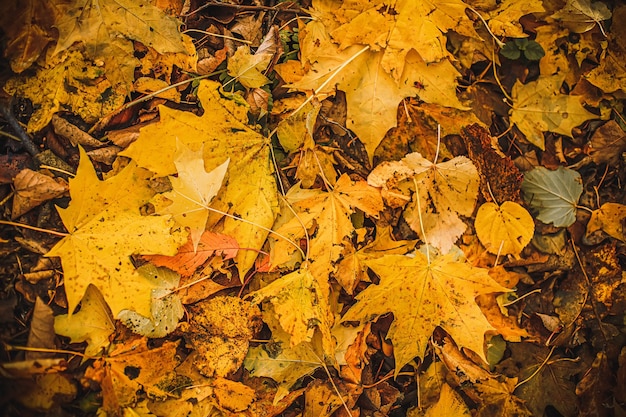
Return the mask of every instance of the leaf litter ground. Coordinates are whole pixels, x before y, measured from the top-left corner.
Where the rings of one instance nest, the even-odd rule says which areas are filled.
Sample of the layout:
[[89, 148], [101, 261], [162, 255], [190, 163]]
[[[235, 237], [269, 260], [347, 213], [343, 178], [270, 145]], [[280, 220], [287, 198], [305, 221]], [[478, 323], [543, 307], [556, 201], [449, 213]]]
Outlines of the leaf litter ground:
[[2, 102], [3, 154], [0, 165], [2, 201], [2, 400], [3, 415], [323, 415], [482, 415], [622, 415], [626, 406], [625, 291], [625, 176], [624, 69], [618, 64], [626, 52], [623, 4], [568, 0], [562, 4], [504, 1], [496, 5], [405, 0], [341, 3], [325, 0], [262, 4], [190, 3], [185, 11], [176, 3], [112, 2], [3, 3], [0, 21], [5, 37], [3, 89], [13, 100]]

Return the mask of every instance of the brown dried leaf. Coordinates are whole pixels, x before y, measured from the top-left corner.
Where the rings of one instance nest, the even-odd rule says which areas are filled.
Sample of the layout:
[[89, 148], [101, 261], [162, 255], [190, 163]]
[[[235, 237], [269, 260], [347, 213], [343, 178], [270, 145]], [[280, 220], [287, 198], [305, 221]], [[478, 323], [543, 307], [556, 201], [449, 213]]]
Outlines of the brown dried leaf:
[[74, 146], [80, 145], [90, 147], [100, 147], [106, 144], [96, 139], [86, 132], [83, 131], [68, 121], [55, 114], [52, 117], [52, 123], [55, 133], [69, 140], [72, 144]]
[[28, 169], [24, 169], [16, 176], [14, 181], [15, 193], [12, 209], [12, 219], [18, 218], [33, 208], [44, 202], [57, 197], [69, 190], [67, 184], [61, 179], [56, 180], [44, 174]]
[[626, 151], [626, 134], [615, 120], [610, 120], [596, 130], [591, 138], [589, 152], [592, 159], [596, 164], [600, 164], [607, 163], [612, 166], [617, 166], [620, 162], [622, 153]]
[[27, 346], [36, 350], [32, 351], [27, 351], [25, 356], [26, 360], [30, 360], [44, 358], [48, 358], [55, 355], [48, 352], [37, 352], [36, 348], [52, 349], [56, 348], [55, 342], [54, 319], [52, 309], [41, 300], [38, 296], [34, 308], [29, 332]]
[[507, 201], [520, 202], [520, 188], [523, 176], [510, 158], [502, 153], [487, 130], [476, 123], [463, 129], [462, 136], [467, 148], [469, 157], [477, 168], [479, 173], [481, 182], [480, 189], [482, 194], [486, 201], [491, 202], [494, 197], [497, 204], [501, 204]]

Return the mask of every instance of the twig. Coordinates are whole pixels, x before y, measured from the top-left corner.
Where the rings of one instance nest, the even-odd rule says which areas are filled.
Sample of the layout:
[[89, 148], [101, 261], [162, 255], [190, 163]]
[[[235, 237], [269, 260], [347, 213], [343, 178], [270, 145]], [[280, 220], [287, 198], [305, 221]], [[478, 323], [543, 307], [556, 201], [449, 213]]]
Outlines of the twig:
[[198, 8], [186, 14], [181, 15], [181, 17], [187, 17], [199, 12], [207, 8], [215, 6], [228, 8], [235, 9], [236, 12], [255, 11], [267, 11], [289, 13], [298, 13], [303, 12], [301, 8], [296, 9], [280, 8], [278, 6], [260, 6], [244, 5], [230, 4], [219, 2], [207, 2]]
[[[0, 111], [6, 120], [9, 125], [14, 131], [18, 137], [22, 145], [31, 156], [35, 156], [40, 153], [38, 148], [27, 133], [23, 129], [19, 122], [13, 114], [11, 110], [11, 102], [3, 102], [0, 106]], [[13, 146], [10, 145], [14, 152], [20, 148], [13, 149]], [[11, 144], [14, 142], [8, 142]]]
[[14, 222], [10, 221], [0, 220], [0, 224], [3, 224], [13, 226], [20, 227], [36, 231], [50, 234], [58, 236], [65, 237], [69, 236], [69, 234], [67, 233], [54, 231], [24, 224]]

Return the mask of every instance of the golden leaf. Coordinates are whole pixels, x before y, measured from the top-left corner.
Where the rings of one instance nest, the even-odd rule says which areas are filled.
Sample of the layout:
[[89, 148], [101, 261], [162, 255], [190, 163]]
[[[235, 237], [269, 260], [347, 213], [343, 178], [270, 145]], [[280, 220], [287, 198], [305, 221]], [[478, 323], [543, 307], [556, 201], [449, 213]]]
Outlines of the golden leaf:
[[537, 80], [522, 85], [518, 80], [511, 91], [514, 103], [510, 113], [510, 122], [516, 124], [529, 142], [543, 150], [544, 146], [544, 132], [548, 131], [568, 136], [572, 136], [572, 129], [590, 119], [599, 118], [596, 115], [586, 110], [582, 105], [579, 97], [561, 94], [559, 90], [563, 81], [563, 76], [542, 76]]
[[350, 217], [356, 207], [370, 216], [377, 217], [383, 206], [379, 191], [362, 181], [352, 182], [348, 176], [344, 174], [338, 179], [331, 193], [313, 189], [309, 190], [300, 188], [299, 184], [291, 188], [286, 195], [286, 200], [291, 204], [296, 215], [276, 229], [275, 232], [287, 238], [271, 237], [275, 242], [271, 254], [271, 262], [273, 266], [281, 266], [296, 249], [292, 242], [297, 242], [306, 235], [305, 229], [315, 229], [314, 235], [309, 241], [309, 258], [311, 262], [310, 270], [317, 276], [324, 276], [334, 270], [334, 264], [339, 258], [345, 248], [346, 240], [350, 238], [354, 230]]
[[534, 221], [531, 215], [521, 206], [515, 202], [507, 201], [500, 206], [492, 202], [487, 202], [480, 207], [476, 215], [475, 224], [476, 233], [482, 244], [487, 248], [488, 252], [495, 254], [504, 255], [510, 254], [519, 255], [523, 248], [529, 243], [533, 236], [534, 232]]
[[174, 230], [172, 220], [165, 216], [141, 216], [138, 209], [153, 196], [146, 179], [146, 171], [138, 168], [132, 163], [119, 173], [105, 181], [99, 180], [83, 148], [76, 177], [70, 180], [70, 195], [72, 199], [67, 209], [57, 208], [69, 235], [53, 247], [45, 256], [59, 256], [64, 270], [65, 288], [68, 300], [68, 310], [72, 314], [90, 283], [98, 288], [115, 316], [123, 309], [133, 310], [146, 317], [150, 317], [150, 296], [153, 283], [136, 272], [130, 258], [134, 254], [174, 254], [186, 237], [181, 231]]
[[331, 333], [334, 318], [328, 301], [330, 289], [326, 280], [316, 279], [305, 264], [302, 268], [279, 278], [261, 289], [252, 294], [252, 302], [257, 303], [266, 300], [271, 303], [283, 330], [291, 335], [290, 340], [291, 349], [302, 342], [310, 342], [317, 328], [321, 334], [324, 352], [330, 355], [334, 352], [335, 343]]
[[80, 311], [72, 315], [66, 314], [56, 316], [54, 322], [54, 329], [57, 334], [69, 337], [72, 344], [87, 341], [87, 346], [85, 350], [85, 355], [90, 356], [96, 356], [100, 354], [102, 349], [108, 347], [110, 343], [109, 338], [115, 330], [115, 326], [109, 309], [101, 294], [95, 286], [90, 285], [87, 289], [83, 298]]
[[[159, 176], [171, 175], [177, 171], [174, 161], [177, 140], [196, 152], [203, 146], [204, 167], [208, 171], [215, 169], [227, 159], [231, 160], [226, 174], [228, 179], [218, 194], [211, 202], [211, 207], [224, 213], [238, 216], [224, 219], [224, 215], [213, 212], [209, 214], [207, 228], [212, 228], [223, 220], [222, 229], [216, 231], [233, 237], [241, 247], [260, 249], [267, 237], [278, 210], [278, 195], [270, 157], [270, 141], [247, 125], [247, 105], [226, 98], [219, 93], [219, 83], [202, 80], [199, 87], [198, 96], [205, 113], [200, 117], [191, 113], [160, 107], [160, 122], [147, 126], [141, 130], [139, 139], [120, 154], [130, 157], [140, 166], [147, 168]], [[238, 252], [236, 260], [241, 280], [252, 266], [257, 255], [253, 249]]]
[[210, 172], [205, 171], [202, 155], [203, 144], [197, 152], [192, 151], [185, 145], [177, 140], [177, 150], [174, 160], [178, 173], [177, 177], [169, 176], [173, 190], [162, 195], [173, 202], [160, 210], [158, 214], [170, 214], [175, 221], [182, 226], [189, 228], [194, 251], [196, 251], [201, 237], [204, 232], [209, 214], [209, 205], [220, 189], [228, 167], [230, 159], [228, 159]]
[[368, 321], [390, 312], [394, 314], [394, 321], [390, 328], [387, 336], [393, 343], [396, 363], [395, 374], [415, 357], [423, 358], [429, 338], [436, 327], [441, 326], [461, 346], [471, 349], [484, 359], [483, 339], [485, 332], [495, 329], [489, 323], [476, 303], [475, 298], [480, 294], [510, 291], [489, 278], [487, 270], [473, 267], [468, 263], [456, 260], [453, 254], [444, 255], [429, 259], [422, 252], [416, 252], [414, 256], [388, 255], [366, 261], [367, 265], [380, 277], [380, 284], [369, 286], [356, 297], [358, 301], [343, 317], [341, 321]]
[[387, 204], [400, 207], [410, 200], [410, 202], [403, 214], [409, 225], [422, 239], [445, 253], [449, 251], [457, 239], [467, 228], [459, 216], [470, 216], [473, 212], [477, 197], [480, 179], [476, 168], [468, 158], [460, 156], [442, 163], [434, 164], [417, 153], [411, 153], [401, 160], [381, 163], [368, 175], [368, 183], [373, 186], [382, 187]]

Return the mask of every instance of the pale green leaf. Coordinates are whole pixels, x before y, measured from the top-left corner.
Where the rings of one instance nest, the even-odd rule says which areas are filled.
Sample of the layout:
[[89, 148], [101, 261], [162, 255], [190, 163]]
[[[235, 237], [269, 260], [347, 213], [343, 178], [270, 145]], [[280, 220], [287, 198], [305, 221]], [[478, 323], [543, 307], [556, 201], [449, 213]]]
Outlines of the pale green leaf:
[[576, 221], [576, 209], [578, 200], [582, 192], [582, 181], [579, 173], [573, 170], [561, 167], [555, 171], [551, 171], [543, 167], [538, 167], [525, 174], [521, 188], [525, 200], [533, 211], [537, 212], [537, 219], [547, 224], [553, 223], [557, 227], [568, 227]]

